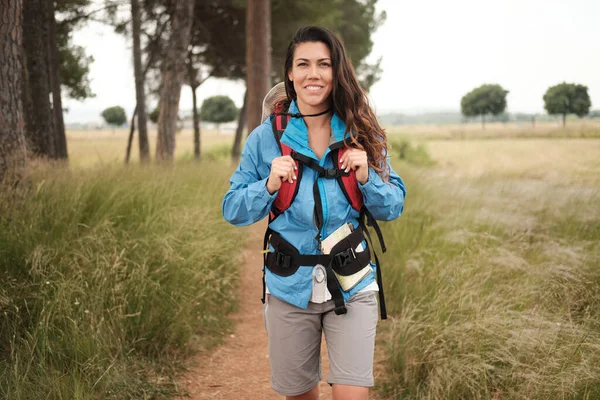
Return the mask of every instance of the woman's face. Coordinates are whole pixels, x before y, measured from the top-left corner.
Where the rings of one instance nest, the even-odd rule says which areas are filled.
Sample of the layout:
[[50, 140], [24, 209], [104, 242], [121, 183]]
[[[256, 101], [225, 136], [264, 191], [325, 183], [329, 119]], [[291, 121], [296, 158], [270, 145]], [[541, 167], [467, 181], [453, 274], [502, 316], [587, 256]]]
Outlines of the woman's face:
[[288, 77], [293, 83], [294, 89], [297, 95], [298, 106], [302, 113], [316, 113], [326, 110], [330, 105], [330, 96], [332, 91], [333, 71], [330, 51], [326, 44], [322, 42], [305, 42], [297, 45], [294, 54], [292, 68], [288, 73]]

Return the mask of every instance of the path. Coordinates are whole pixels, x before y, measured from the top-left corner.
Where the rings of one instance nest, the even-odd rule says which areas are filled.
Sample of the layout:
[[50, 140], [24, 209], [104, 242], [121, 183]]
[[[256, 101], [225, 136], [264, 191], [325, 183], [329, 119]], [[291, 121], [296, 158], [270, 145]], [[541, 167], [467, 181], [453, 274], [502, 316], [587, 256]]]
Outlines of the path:
[[[259, 400], [284, 399], [270, 388], [269, 365], [266, 334], [262, 314], [262, 306], [260, 299], [262, 292], [262, 272], [260, 266], [262, 262], [260, 251], [265, 226], [263, 222], [248, 228], [248, 237], [243, 256], [244, 265], [241, 269], [239, 292], [240, 300], [239, 311], [232, 316], [235, 327], [234, 333], [210, 355], [201, 355], [190, 364], [194, 365], [187, 374], [180, 379], [181, 384], [185, 386], [192, 397], [183, 397], [178, 400], [197, 400], [212, 399], [217, 400], [246, 399]], [[331, 389], [323, 380], [320, 384], [320, 400], [331, 400]], [[323, 360], [323, 374], [327, 377], [328, 365], [324, 344], [322, 348]]]

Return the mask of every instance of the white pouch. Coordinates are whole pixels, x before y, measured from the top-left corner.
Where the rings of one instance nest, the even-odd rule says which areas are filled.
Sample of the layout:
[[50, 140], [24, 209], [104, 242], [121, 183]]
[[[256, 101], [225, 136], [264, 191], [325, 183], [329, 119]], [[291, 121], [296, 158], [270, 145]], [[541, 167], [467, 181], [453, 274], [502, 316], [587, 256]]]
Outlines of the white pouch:
[[[331, 249], [338, 243], [352, 232], [354, 228], [352, 223], [346, 223], [339, 228], [321, 242], [323, 254], [330, 254]], [[344, 291], [348, 291], [358, 284], [363, 279], [371, 273], [373, 273], [373, 269], [369, 263], [361, 270], [349, 276], [344, 276], [339, 274], [334, 271], [335, 274], [341, 287]], [[361, 242], [353, 251], [358, 252], [365, 251]]]

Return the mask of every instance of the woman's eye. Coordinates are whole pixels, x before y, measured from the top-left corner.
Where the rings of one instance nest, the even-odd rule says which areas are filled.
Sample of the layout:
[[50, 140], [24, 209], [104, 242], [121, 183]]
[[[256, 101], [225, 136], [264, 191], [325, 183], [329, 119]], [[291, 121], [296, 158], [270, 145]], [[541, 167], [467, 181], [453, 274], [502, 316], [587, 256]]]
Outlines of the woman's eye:
[[304, 62], [301, 63], [297, 64], [297, 66], [305, 66], [308, 64]]
[[329, 67], [330, 65], [330, 64], [325, 62], [320, 64], [322, 65], [320, 66]]

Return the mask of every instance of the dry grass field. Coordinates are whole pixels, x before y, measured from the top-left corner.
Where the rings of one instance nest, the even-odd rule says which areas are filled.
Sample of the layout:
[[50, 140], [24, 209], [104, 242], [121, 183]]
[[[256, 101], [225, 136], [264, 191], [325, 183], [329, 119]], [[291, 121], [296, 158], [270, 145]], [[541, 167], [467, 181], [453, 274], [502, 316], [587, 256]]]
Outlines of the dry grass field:
[[[383, 269], [390, 320], [379, 325], [377, 395], [382, 399], [600, 399], [600, 135], [600, 124], [570, 122], [566, 129], [552, 124], [538, 126], [490, 124], [482, 131], [478, 125], [399, 127], [389, 129], [393, 166], [406, 182], [408, 193], [402, 218], [383, 225], [388, 246]], [[67, 131], [70, 168], [33, 168], [32, 183], [24, 192], [0, 199], [0, 268], [9, 283], [0, 287], [0, 305], [5, 323], [0, 338], [11, 361], [0, 363], [0, 398], [28, 399], [39, 398], [172, 398], [178, 391], [170, 378], [198, 344], [216, 344], [227, 330], [227, 312], [236, 308], [237, 249], [243, 233], [223, 222], [219, 206], [233, 168], [227, 161], [233, 136], [206, 130], [202, 131], [202, 163], [193, 163], [193, 135], [188, 129], [177, 134], [176, 159], [173, 169], [158, 165], [137, 168], [137, 140], [133, 143], [131, 168], [122, 168], [129, 133], [125, 130]], [[151, 156], [155, 150], [155, 132], [150, 132]]]
[[388, 129], [388, 134], [404, 136], [413, 139], [450, 139], [450, 140], [482, 138], [543, 138], [600, 138], [600, 120], [576, 120], [568, 120], [564, 128], [560, 122], [537, 122], [533, 128], [531, 123], [520, 122], [498, 123], [487, 123], [485, 129], [482, 129], [480, 124], [432, 125], [405, 125], [395, 126]]
[[[386, 224], [391, 250], [386, 256], [384, 274], [393, 317], [390, 324], [382, 326], [380, 340], [386, 362], [379, 393], [383, 399], [600, 399], [600, 214], [600, 140], [580, 138], [572, 130], [564, 136], [520, 134], [504, 138], [502, 127], [488, 128], [485, 132], [474, 129], [465, 136], [452, 138], [452, 127], [436, 127], [435, 135], [427, 136], [427, 132], [396, 132], [389, 137], [409, 137], [429, 154], [433, 162], [417, 166], [408, 162], [396, 164], [396, 169], [406, 181], [408, 190], [404, 214], [397, 223]], [[422, 152], [405, 152], [421, 156]]]
[[[103, 129], [101, 130], [67, 130], [67, 136], [70, 165], [74, 167], [88, 167], [98, 164], [109, 164], [122, 163], [125, 158], [129, 129]], [[193, 157], [193, 132], [189, 129], [184, 129], [176, 134], [176, 158]], [[201, 151], [210, 150], [214, 145], [222, 143], [233, 143], [233, 135], [229, 133], [219, 133], [215, 130], [201, 130]], [[151, 159], [153, 158], [156, 150], [156, 130], [150, 130], [149, 135]], [[132, 145], [131, 162], [136, 163], [139, 159], [137, 132]]]

